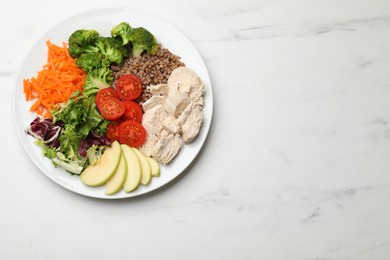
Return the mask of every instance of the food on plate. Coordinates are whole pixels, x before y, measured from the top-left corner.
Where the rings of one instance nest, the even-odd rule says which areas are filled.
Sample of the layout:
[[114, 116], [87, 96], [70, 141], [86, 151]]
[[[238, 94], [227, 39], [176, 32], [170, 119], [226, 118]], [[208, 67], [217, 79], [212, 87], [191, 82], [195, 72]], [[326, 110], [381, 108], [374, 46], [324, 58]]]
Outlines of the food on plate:
[[99, 186], [105, 184], [115, 173], [120, 161], [122, 150], [120, 144], [116, 141], [111, 144], [111, 146], [106, 149], [100, 159], [97, 163], [89, 166], [80, 174], [80, 178], [83, 183], [89, 186]]
[[93, 48], [90, 47], [93, 46], [97, 40], [99, 36], [99, 34], [96, 30], [92, 30], [80, 29], [81, 30], [77, 30], [71, 34], [68, 40], [69, 48], [68, 46], [69, 53], [71, 57], [75, 58], [79, 57], [82, 53], [93, 51]]
[[178, 122], [181, 127], [183, 142], [187, 144], [188, 143], [190, 143], [195, 139], [199, 132], [203, 121], [203, 110], [202, 106], [198, 103], [192, 101], [178, 118]]
[[111, 36], [117, 39], [122, 39], [122, 44], [126, 46], [127, 44], [131, 43], [132, 47], [132, 53], [131, 53], [133, 57], [139, 57], [145, 50], [149, 54], [155, 54], [159, 51], [160, 47], [156, 39], [153, 34], [146, 29], [142, 27], [132, 28], [127, 22], [123, 22], [115, 26], [111, 31]]
[[46, 145], [50, 147], [59, 147], [60, 143], [60, 136], [61, 132], [62, 122], [53, 123], [52, 119], [46, 119], [38, 117], [37, 116], [30, 124], [30, 126], [25, 129], [25, 132], [30, 135], [34, 137], [37, 141], [41, 141], [44, 145]]
[[151, 172], [152, 177], [156, 177], [160, 176], [160, 168], [159, 164], [154, 158], [146, 156], [146, 157], [148, 161], [150, 166]]
[[119, 142], [122, 144], [126, 144], [132, 147], [138, 147], [144, 144], [144, 143], [146, 139], [146, 133], [145, 129], [142, 124], [139, 123], [133, 120], [127, 120], [121, 123], [120, 123], [118, 128]]
[[107, 97], [111, 97], [119, 99], [119, 97], [117, 93], [113, 88], [109, 87], [105, 88], [104, 88], [98, 91], [95, 98], [95, 102], [97, 105], [103, 102], [103, 100]]
[[110, 69], [106, 68], [97, 68], [88, 73], [83, 86], [84, 94], [87, 96], [95, 95], [99, 91], [110, 87], [113, 81], [113, 77], [112, 72]]
[[[169, 91], [176, 90], [184, 94], [192, 101], [203, 105], [203, 101], [204, 87], [202, 80], [200, 78], [192, 69], [184, 67], [179, 68], [174, 70], [171, 74], [168, 80]], [[168, 96], [170, 93], [168, 92]]]
[[96, 104], [98, 108], [99, 111], [103, 117], [104, 118], [108, 120], [115, 120], [119, 118], [123, 115], [125, 111], [125, 107], [123, 103], [118, 99], [114, 97], [106, 97], [97, 102]]
[[38, 73], [37, 76], [30, 79], [24, 79], [23, 84], [26, 101], [35, 100], [35, 101], [29, 110], [49, 119], [51, 115], [50, 111], [58, 104], [67, 102], [70, 96], [76, 91], [80, 91], [83, 89], [86, 73], [76, 65], [75, 61], [69, 54], [66, 46], [58, 46], [53, 44], [49, 41], [46, 42], [48, 50], [47, 62]]
[[122, 45], [128, 45], [130, 42], [129, 35], [131, 32], [133, 28], [126, 22], [121, 22], [113, 28], [112, 28], [111, 32], [111, 36], [118, 39], [122, 40]]
[[123, 150], [122, 151], [120, 157], [118, 166], [115, 171], [114, 175], [105, 183], [105, 193], [108, 195], [112, 195], [118, 192], [122, 189], [127, 178], [128, 170], [127, 161], [125, 156]]
[[52, 111], [53, 119], [44, 119], [38, 116], [31, 122], [30, 126], [26, 128], [26, 132], [36, 139], [35, 143], [43, 148], [43, 155], [52, 160], [54, 165], [58, 165], [62, 167], [72, 174], [80, 174], [84, 167], [88, 162], [88, 158], [100, 157], [103, 148], [92, 148], [93, 145], [105, 146], [110, 144], [109, 140], [104, 135], [108, 121], [104, 120], [96, 108], [94, 97], [77, 96], [69, 99], [60, 111]]
[[155, 37], [146, 29], [142, 27], [132, 29], [129, 35], [129, 38], [132, 44], [132, 56], [134, 57], [138, 57], [145, 51], [149, 54], [155, 54], [159, 51], [160, 47]]
[[121, 146], [122, 150], [127, 162], [127, 177], [124, 184], [123, 188], [126, 192], [130, 192], [136, 190], [140, 184], [142, 173], [141, 166], [137, 155], [136, 154], [134, 149], [126, 145], [122, 144]]
[[150, 183], [152, 176], [151, 168], [148, 160], [144, 154], [140, 151], [137, 149], [133, 148], [133, 150], [138, 158], [139, 162], [140, 162], [141, 172], [142, 172], [140, 182], [141, 184], [146, 185]]
[[154, 159], [146, 156], [136, 148], [124, 144], [120, 144], [115, 140], [109, 148], [108, 148], [99, 161], [94, 164], [90, 165], [81, 173], [80, 178], [83, 183], [89, 186], [105, 186], [105, 193], [108, 195], [112, 195], [117, 193], [122, 189], [126, 192], [131, 192], [137, 189], [141, 185], [148, 185], [153, 177], [158, 177], [160, 173], [160, 166]]
[[127, 120], [132, 120], [136, 121], [140, 123], [142, 122], [143, 111], [141, 105], [133, 101], [123, 101], [124, 106], [125, 104], [125, 108], [124, 119]]
[[126, 74], [118, 78], [115, 82], [115, 88], [118, 94], [118, 95], [121, 99], [129, 101], [134, 100], [140, 96], [142, 92], [142, 84], [140, 79], [136, 76], [132, 74]]
[[119, 124], [117, 123], [113, 122], [109, 124], [108, 123], [106, 134], [105, 134], [108, 139], [112, 142], [117, 141], [119, 141]]
[[140, 57], [129, 57], [125, 59], [122, 65], [112, 65], [111, 67], [115, 80], [125, 74], [132, 74], [137, 76], [141, 80], [143, 88], [143, 91], [138, 101], [144, 101], [148, 99], [151, 95], [147, 88], [149, 85], [153, 85], [167, 83], [168, 78], [174, 69], [181, 67], [186, 65], [181, 61], [180, 57], [172, 53], [166, 48], [162, 48], [157, 54], [153, 55], [147, 53], [143, 53]]
[[176, 134], [170, 133], [166, 130], [162, 130], [160, 134], [154, 139], [154, 142], [151, 150], [146, 149], [149, 147], [144, 147], [142, 150], [146, 153], [150, 154], [159, 161], [164, 164], [168, 164], [177, 154], [181, 148], [183, 144], [183, 142], [179, 134], [178, 133]]
[[[124, 47], [120, 41], [114, 38], [101, 36], [99, 34], [96, 30], [92, 30], [80, 29], [82, 30], [77, 30], [71, 34], [68, 40], [69, 46], [69, 54], [74, 58], [82, 59], [85, 65], [85, 60], [91, 62], [86, 68], [88, 72], [92, 69], [102, 67], [101, 65], [104, 65], [104, 67], [108, 67], [112, 63], [121, 64], [124, 58], [128, 56], [128, 49]], [[82, 56], [88, 56], [85, 58]]]
[[173, 71], [168, 79], [166, 84], [153, 85], [148, 88], [152, 94], [151, 98], [142, 103], [144, 112], [142, 124], [145, 128], [147, 133], [147, 137], [144, 145], [139, 149], [147, 155], [151, 156], [163, 164], [167, 164], [176, 156], [183, 144], [192, 142], [198, 134], [203, 121], [203, 102], [204, 84], [197, 74], [192, 69], [185, 67], [179, 67]]
[[111, 62], [102, 55], [104, 54], [98, 53], [85, 53], [76, 59], [76, 62], [77, 66], [87, 72], [91, 72], [95, 70], [95, 69], [104, 68], [108, 68]]
[[[49, 53], [48, 63], [35, 79], [24, 80], [24, 92], [27, 100], [37, 99], [30, 110], [39, 114], [25, 131], [35, 138], [38, 145], [42, 147], [43, 155], [51, 159], [55, 166], [60, 166], [72, 174], [79, 175], [80, 180], [87, 186], [104, 186], [106, 195], [113, 195], [120, 191], [131, 192], [135, 190], [141, 185], [148, 185], [154, 177], [160, 176], [160, 164], [168, 164], [176, 157], [183, 145], [188, 144], [195, 139], [203, 122], [203, 105], [204, 85], [199, 76], [182, 62], [180, 57], [163, 48], [152, 33], [143, 27], [132, 28], [129, 23], [123, 22], [112, 28], [110, 37], [101, 35], [95, 29], [82, 29], [74, 31], [68, 38], [68, 43], [60, 47], [47, 42]], [[62, 61], [65, 68], [61, 69]]]

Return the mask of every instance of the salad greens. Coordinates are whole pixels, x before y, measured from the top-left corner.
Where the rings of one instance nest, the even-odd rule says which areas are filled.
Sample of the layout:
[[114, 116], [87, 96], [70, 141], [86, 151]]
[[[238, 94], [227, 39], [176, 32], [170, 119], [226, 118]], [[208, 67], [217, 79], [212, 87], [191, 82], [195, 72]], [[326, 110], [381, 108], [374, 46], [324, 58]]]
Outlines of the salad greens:
[[[78, 93], [74, 93], [73, 97], [69, 99], [67, 103], [52, 111], [53, 120], [36, 118], [30, 126], [28, 133], [32, 135], [37, 139], [36, 144], [42, 147], [44, 155], [52, 160], [54, 164], [62, 167], [69, 172], [76, 174], [80, 174], [84, 167], [97, 161], [102, 153], [103, 149], [98, 149], [93, 146], [103, 146], [110, 145], [109, 140], [104, 136], [109, 122], [102, 117], [98, 111], [95, 104], [95, 96], [88, 96]], [[50, 129], [60, 129], [54, 134], [50, 134], [53, 130]], [[53, 139], [53, 135], [56, 141], [48, 142]], [[93, 161], [88, 160], [93, 157]]]
[[[79, 95], [81, 93], [74, 93], [73, 97], [69, 99], [66, 105], [58, 110], [53, 110], [52, 113], [54, 122], [60, 121], [64, 124], [62, 133], [60, 139], [60, 145], [57, 153], [57, 157], [53, 159], [53, 162], [63, 167], [69, 171], [75, 173], [80, 173], [86, 161], [85, 154], [83, 157], [79, 152], [79, 147], [81, 142], [92, 132], [104, 139], [104, 135], [107, 129], [108, 121], [101, 116], [95, 104], [95, 96]], [[109, 144], [108, 140], [104, 140], [101, 144]], [[64, 162], [65, 164], [68, 167], [64, 167]]]
[[68, 130], [61, 134], [71, 137], [74, 135], [80, 136], [83, 138], [87, 136], [91, 130], [95, 130], [99, 134], [104, 135], [109, 121], [105, 120], [100, 114], [96, 106], [95, 101], [95, 95], [88, 96], [75, 92], [65, 105], [57, 107], [59, 108], [51, 111], [53, 118], [53, 122], [61, 121], [65, 124], [64, 128]]

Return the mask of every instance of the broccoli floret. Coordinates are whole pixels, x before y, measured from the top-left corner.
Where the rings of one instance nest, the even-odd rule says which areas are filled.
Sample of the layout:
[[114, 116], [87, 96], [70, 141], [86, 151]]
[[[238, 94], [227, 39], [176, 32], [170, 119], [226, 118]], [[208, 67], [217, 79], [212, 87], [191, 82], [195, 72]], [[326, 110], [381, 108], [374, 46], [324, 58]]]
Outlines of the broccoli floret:
[[79, 57], [82, 53], [89, 52], [95, 52], [98, 50], [94, 47], [95, 41], [99, 38], [99, 34], [96, 30], [92, 30], [82, 29], [81, 30], [77, 30], [71, 34], [71, 35], [68, 40], [69, 46], [68, 50], [71, 57], [75, 58]]
[[84, 71], [89, 72], [95, 69], [100, 68], [104, 68], [109, 67], [110, 63], [110, 61], [105, 58], [106, 57], [99, 53], [84, 53], [79, 56], [76, 61], [77, 66], [83, 69]]
[[128, 23], [124, 22], [122, 22], [114, 27], [111, 31], [111, 36], [114, 38], [119, 39], [122, 41], [122, 45], [124, 46], [128, 44], [130, 40], [129, 39], [129, 38], [132, 28]]
[[129, 36], [129, 38], [132, 44], [132, 56], [134, 57], [138, 57], [145, 51], [149, 54], [157, 54], [160, 49], [160, 47], [156, 39], [152, 33], [151, 33], [146, 29], [142, 27], [138, 27], [131, 30], [131, 32]]
[[95, 69], [88, 73], [83, 87], [84, 89], [84, 95], [89, 96], [96, 93], [100, 90], [104, 88], [110, 87], [114, 79], [112, 72], [109, 68], [97, 68], [99, 69]]
[[120, 64], [122, 63], [124, 58], [128, 56], [128, 50], [123, 46], [122, 45], [121, 41], [114, 38], [108, 37], [99, 37], [99, 38], [96, 43], [97, 48], [99, 48], [100, 52], [101, 53], [111, 62], [115, 63]]

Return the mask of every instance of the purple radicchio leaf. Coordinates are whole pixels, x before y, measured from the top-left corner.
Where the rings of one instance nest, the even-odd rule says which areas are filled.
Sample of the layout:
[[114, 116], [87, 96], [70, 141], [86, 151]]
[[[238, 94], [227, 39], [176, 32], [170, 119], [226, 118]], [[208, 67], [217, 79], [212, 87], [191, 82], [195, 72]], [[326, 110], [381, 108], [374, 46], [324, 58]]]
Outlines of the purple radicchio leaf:
[[60, 121], [54, 123], [51, 119], [46, 119], [41, 117], [37, 117], [31, 122], [29, 127], [26, 128], [25, 132], [35, 138], [43, 141], [46, 146], [58, 148], [60, 144], [60, 138], [61, 132], [63, 125], [64, 124]]
[[94, 145], [100, 146], [107, 145], [107, 146], [111, 144], [111, 143], [107, 137], [99, 135], [94, 132], [90, 132], [85, 138], [81, 140], [78, 151], [79, 154], [84, 157], [87, 155], [87, 150]]

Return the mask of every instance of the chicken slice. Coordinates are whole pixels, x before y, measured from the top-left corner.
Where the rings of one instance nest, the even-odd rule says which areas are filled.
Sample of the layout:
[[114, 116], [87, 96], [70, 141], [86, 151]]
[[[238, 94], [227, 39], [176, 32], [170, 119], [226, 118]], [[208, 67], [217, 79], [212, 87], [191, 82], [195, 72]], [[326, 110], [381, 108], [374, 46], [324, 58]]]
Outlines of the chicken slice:
[[146, 111], [143, 115], [142, 121], [142, 125], [144, 126], [146, 133], [146, 140], [142, 147], [139, 149], [143, 152], [148, 156], [151, 156], [152, 150], [154, 145], [160, 137], [162, 130], [163, 132], [163, 127], [162, 123], [166, 115], [164, 108], [161, 104], [160, 104]]
[[174, 158], [181, 148], [183, 144], [183, 142], [179, 134], [174, 134], [170, 133], [167, 131], [163, 130], [160, 137], [156, 143], [155, 144], [152, 150], [152, 156], [159, 161], [164, 164], [168, 163]]
[[177, 118], [176, 118], [172, 116], [167, 116], [162, 122], [163, 128], [167, 131], [171, 133], [175, 134], [180, 132], [181, 128], [178, 122]]
[[181, 131], [183, 140], [183, 142], [187, 144], [192, 142], [195, 139], [199, 132], [203, 122], [203, 112], [202, 106], [195, 102], [191, 102], [179, 117], [178, 122], [181, 127]]
[[163, 106], [160, 104], [146, 111], [143, 115], [142, 121], [142, 125], [147, 126], [151, 131], [157, 135], [159, 135], [161, 132], [163, 128], [162, 126], [162, 122], [166, 116], [167, 116]]
[[153, 95], [150, 99], [146, 100], [143, 104], [142, 102], [142, 107], [144, 111], [145, 112], [155, 107], [155, 106], [163, 104], [165, 101], [166, 97], [158, 95]]
[[204, 86], [203, 82], [199, 76], [191, 69], [186, 67], [180, 67], [172, 71], [172, 72], [168, 80], [168, 85], [170, 89], [172, 87], [178, 90], [185, 94], [194, 102], [198, 102], [203, 106], [203, 100], [202, 96], [204, 93]]
[[168, 93], [168, 85], [166, 84], [158, 84], [156, 85], [151, 85], [148, 87], [150, 92], [152, 93], [150, 94], [157, 95], [167, 95]]
[[168, 95], [165, 101], [164, 106], [165, 109], [168, 115], [176, 117], [186, 108], [190, 101], [186, 94], [180, 91], [170, 87], [169, 90]]
[[152, 150], [154, 146], [154, 145], [157, 141], [158, 137], [151, 129], [149, 125], [144, 125], [144, 126], [146, 133], [146, 139], [144, 144], [139, 148], [141, 152], [142, 152], [147, 156], [149, 157], [152, 156]]

